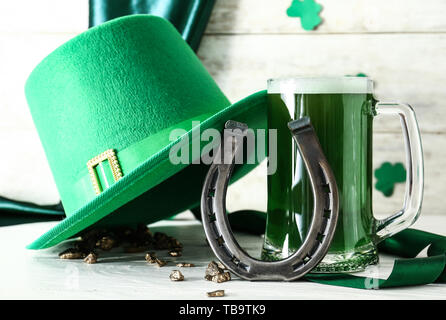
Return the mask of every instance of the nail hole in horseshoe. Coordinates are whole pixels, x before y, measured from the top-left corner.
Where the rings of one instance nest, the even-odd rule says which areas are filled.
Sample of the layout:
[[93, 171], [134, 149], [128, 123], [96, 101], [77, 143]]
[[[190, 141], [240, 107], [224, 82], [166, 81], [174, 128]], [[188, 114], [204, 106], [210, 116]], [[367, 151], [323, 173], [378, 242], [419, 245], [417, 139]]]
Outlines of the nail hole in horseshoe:
[[209, 221], [212, 223], [216, 221], [216, 215], [215, 214], [211, 214], [207, 216], [209, 216]]
[[210, 213], [214, 214], [213, 203], [213, 198], [208, 198], [207, 201], [207, 205], [209, 212]]
[[224, 245], [225, 242], [222, 236], [219, 236], [216, 240], [218, 244], [220, 247]]
[[249, 266], [241, 262], [236, 256], [232, 256], [231, 260], [237, 267], [246, 270], [244, 271], [249, 271]]
[[293, 265], [292, 266], [293, 271], [297, 271], [298, 270], [304, 266], [304, 263], [301, 261]]
[[322, 187], [323, 192], [327, 194], [327, 193], [331, 193], [330, 185], [328, 184], [323, 184]]
[[234, 255], [231, 259], [232, 262], [238, 266], [240, 264], [240, 260], [236, 257]]
[[324, 211], [331, 211], [331, 203], [330, 196], [327, 194], [326, 194], [323, 201], [324, 201]]
[[209, 187], [209, 189], [211, 189], [215, 190], [216, 183], [217, 181], [218, 173], [218, 169], [216, 168], [212, 174], [212, 176], [210, 180], [211, 181]]
[[219, 231], [217, 226], [215, 222], [214, 223], [210, 223], [210, 226], [215, 239], [219, 236]]
[[242, 269], [249, 272], [250, 268], [249, 266], [245, 264], [240, 262], [237, 266]]
[[331, 210], [327, 209], [324, 209], [323, 217], [327, 219], [329, 219], [331, 215]]
[[303, 267], [310, 261], [311, 261], [311, 255], [309, 254], [307, 254], [302, 260], [293, 265], [292, 266], [292, 270], [295, 272], [302, 268]]
[[316, 238], [316, 239], [319, 243], [323, 243], [322, 242], [325, 237], [325, 234], [323, 234], [319, 232]]
[[215, 188], [210, 188], [212, 189], [209, 189], [208, 193], [208, 197], [214, 197], [215, 195]]
[[309, 262], [311, 260], [311, 256], [310, 255], [306, 255], [303, 259], [303, 263], [305, 264]]

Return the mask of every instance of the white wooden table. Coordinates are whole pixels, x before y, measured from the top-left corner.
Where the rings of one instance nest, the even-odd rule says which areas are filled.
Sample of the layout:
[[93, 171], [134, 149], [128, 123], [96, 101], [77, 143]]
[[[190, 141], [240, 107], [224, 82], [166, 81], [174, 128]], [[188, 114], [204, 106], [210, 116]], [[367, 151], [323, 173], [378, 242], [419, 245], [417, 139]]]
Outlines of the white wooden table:
[[[161, 268], [147, 264], [144, 259], [144, 253], [125, 254], [118, 250], [100, 254], [100, 260], [97, 264], [89, 265], [80, 260], [60, 260], [57, 254], [69, 246], [69, 242], [46, 250], [33, 251], [23, 248], [56, 223], [39, 223], [6, 227], [0, 228], [0, 243], [2, 243], [2, 257], [0, 265], [0, 299], [192, 299], [207, 299], [206, 292], [221, 289], [225, 289], [226, 295], [223, 299], [446, 299], [446, 284], [436, 284], [392, 289], [370, 290], [353, 289], [300, 281], [290, 283], [280, 282], [249, 282], [234, 277], [231, 281], [219, 284], [203, 280], [206, 265], [215, 258], [206, 243], [201, 224], [192, 219], [191, 215], [183, 213], [176, 220], [159, 222], [150, 226], [152, 230], [164, 232], [179, 239], [184, 245], [183, 257], [177, 258], [167, 257], [167, 252], [159, 251], [157, 256], [172, 260], [170, 264]], [[413, 227], [445, 235], [446, 216], [422, 216]], [[259, 254], [261, 243], [260, 237], [238, 233], [237, 237], [242, 246], [252, 254]], [[390, 273], [393, 263], [393, 257], [381, 255], [379, 267], [373, 267], [365, 273], [385, 278]], [[182, 282], [170, 282], [169, 275], [172, 270], [176, 269], [174, 261], [195, 263], [195, 268], [180, 268], [186, 280]], [[424, 249], [421, 255], [426, 254]]]

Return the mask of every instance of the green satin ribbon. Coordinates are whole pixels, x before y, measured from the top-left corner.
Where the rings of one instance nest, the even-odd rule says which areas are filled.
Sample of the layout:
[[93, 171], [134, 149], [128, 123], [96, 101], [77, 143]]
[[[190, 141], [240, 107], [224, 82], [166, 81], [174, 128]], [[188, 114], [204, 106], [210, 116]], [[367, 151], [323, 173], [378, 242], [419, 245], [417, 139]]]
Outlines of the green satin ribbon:
[[[446, 283], [446, 237], [415, 229], [406, 229], [380, 243], [378, 247], [379, 251], [383, 253], [387, 253], [405, 258], [395, 260], [391, 274], [387, 279], [383, 279], [355, 276], [351, 274], [310, 274], [305, 277], [307, 280], [324, 284], [363, 289], [375, 289], [397, 287], [419, 285], [434, 283]], [[422, 250], [428, 246], [427, 257], [415, 258]]]
[[[315, 274], [306, 274], [305, 279], [313, 282], [330, 285], [362, 289], [378, 289], [418, 285], [422, 285], [432, 283], [446, 283], [446, 237], [439, 235], [415, 229], [406, 229], [386, 239], [378, 245], [378, 251], [399, 257], [405, 259], [396, 259], [390, 276], [386, 279], [357, 276], [351, 273]], [[260, 235], [264, 233], [266, 225], [266, 214], [263, 212], [246, 210], [232, 213], [228, 215], [229, 221], [234, 230]], [[427, 257], [415, 258], [415, 257], [428, 246]], [[201, 220], [201, 215], [199, 209], [191, 210], [197, 219]]]
[[118, 17], [134, 14], [150, 14], [162, 17], [170, 21], [176, 28], [182, 36], [185, 41], [189, 44], [194, 51], [197, 51], [203, 34], [214, 6], [215, 0], [89, 0], [89, 26], [92, 27]]
[[13, 200], [11, 200], [0, 196], [0, 227], [26, 223], [50, 221], [57, 221], [62, 220], [65, 216], [63, 213], [63, 208], [61, 204], [54, 205], [40, 206], [32, 203]]

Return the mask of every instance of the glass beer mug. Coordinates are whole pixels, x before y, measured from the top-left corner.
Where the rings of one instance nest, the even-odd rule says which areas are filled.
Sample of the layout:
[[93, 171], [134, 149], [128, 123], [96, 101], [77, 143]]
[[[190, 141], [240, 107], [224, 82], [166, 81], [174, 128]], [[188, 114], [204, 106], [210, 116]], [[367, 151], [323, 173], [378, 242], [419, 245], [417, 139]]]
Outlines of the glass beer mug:
[[[275, 173], [268, 176], [268, 191], [267, 224], [262, 254], [262, 260], [280, 260], [290, 255], [298, 249], [304, 241], [310, 225], [313, 205], [313, 196], [308, 177], [301, 158], [287, 126], [290, 120], [309, 117], [318, 137], [324, 153], [333, 171], [339, 191], [339, 216], [333, 239], [325, 257], [312, 272], [350, 272], [361, 271], [367, 266], [378, 262], [377, 244], [384, 239], [408, 227], [415, 222], [420, 212], [423, 194], [423, 158], [420, 134], [414, 112], [409, 105], [393, 102], [380, 102], [373, 97], [373, 81], [363, 77], [330, 77], [326, 78], [300, 78], [272, 79], [268, 81], [268, 129], [277, 129], [277, 168]], [[400, 116], [405, 141], [407, 174], [404, 207], [398, 212], [383, 220], [374, 219], [372, 208], [372, 127], [373, 117], [379, 114], [396, 114]]]

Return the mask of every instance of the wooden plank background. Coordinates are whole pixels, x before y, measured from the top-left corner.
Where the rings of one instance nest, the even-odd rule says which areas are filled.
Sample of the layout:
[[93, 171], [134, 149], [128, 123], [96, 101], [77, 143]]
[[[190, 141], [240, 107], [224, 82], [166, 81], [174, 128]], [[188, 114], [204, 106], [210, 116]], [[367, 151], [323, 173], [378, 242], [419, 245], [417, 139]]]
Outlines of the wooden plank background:
[[[425, 195], [422, 214], [444, 214], [442, 197], [446, 192], [446, 174], [443, 168], [446, 150], [446, 110], [444, 105], [446, 100], [446, 2], [442, 0], [335, 0], [317, 0], [323, 7], [321, 14], [323, 22], [317, 30], [308, 32], [301, 28], [299, 19], [285, 16], [291, 0], [218, 0], [198, 53], [199, 57], [231, 101], [235, 101], [255, 91], [265, 89], [267, 79], [281, 76], [366, 74], [376, 81], [376, 97], [382, 99], [409, 102], [416, 111], [422, 133], [425, 161]], [[26, 78], [37, 63], [58, 46], [88, 28], [88, 0], [24, 0], [16, 2], [4, 1], [0, 2], [0, 147], [3, 151], [0, 160], [0, 194], [39, 203], [52, 203], [59, 199], [28, 110], [23, 91]], [[383, 161], [404, 161], [404, 151], [398, 118], [379, 117], [375, 122], [374, 167], [380, 166]], [[264, 168], [260, 168], [230, 189], [228, 203], [229, 209], [250, 208], [265, 208], [266, 194]], [[385, 199], [379, 192], [374, 192], [374, 207], [377, 213], [387, 214], [401, 208], [404, 191], [404, 185], [398, 185], [394, 196]], [[257, 197], [249, 197], [249, 190], [256, 190]]]

